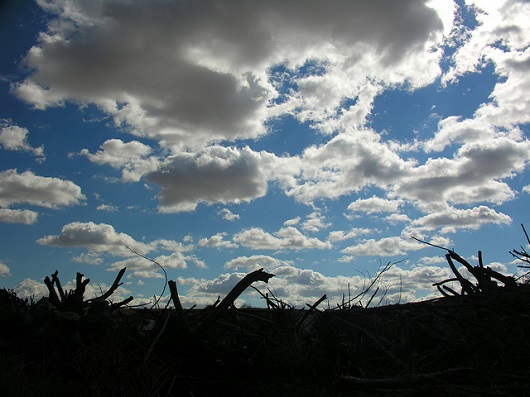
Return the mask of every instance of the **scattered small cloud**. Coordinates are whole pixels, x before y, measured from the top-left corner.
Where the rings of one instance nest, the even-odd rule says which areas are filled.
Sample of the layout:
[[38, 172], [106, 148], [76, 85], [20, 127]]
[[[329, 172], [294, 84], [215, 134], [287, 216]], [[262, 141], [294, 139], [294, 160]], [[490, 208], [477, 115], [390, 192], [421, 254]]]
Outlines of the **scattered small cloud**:
[[348, 231], [333, 231], [329, 233], [328, 240], [333, 243], [342, 241], [354, 238], [363, 235], [367, 234], [371, 234], [378, 231], [376, 229], [362, 228], [354, 228]]
[[271, 234], [260, 228], [249, 228], [233, 236], [233, 241], [245, 247], [256, 250], [258, 249], [279, 250], [294, 250], [317, 249], [328, 249], [332, 247], [331, 243], [322, 241], [317, 238], [308, 237], [295, 228], [291, 226], [280, 229], [278, 232]]
[[224, 237], [228, 234], [225, 232], [220, 232], [208, 238], [204, 238], [200, 239], [198, 243], [200, 247], [205, 247], [221, 249], [229, 249], [236, 248], [239, 246], [232, 242], [224, 240]]
[[44, 153], [44, 146], [36, 147], [38, 148], [33, 147], [27, 142], [27, 138], [29, 131], [25, 128], [15, 125], [11, 125], [9, 121], [4, 119], [0, 119], [0, 145], [5, 150], [28, 152], [37, 157], [39, 162], [43, 162], [45, 160]]
[[0, 261], [0, 277], [7, 277], [11, 276], [11, 272], [10, 268], [7, 265]]
[[96, 209], [99, 211], [115, 212], [118, 211], [118, 207], [110, 205], [104, 204], [100, 204]]
[[302, 224], [302, 230], [310, 232], [317, 232], [323, 229], [328, 228], [333, 224], [325, 222], [326, 217], [319, 212], [315, 211], [308, 215], [306, 219]]
[[73, 261], [77, 263], [81, 263], [93, 265], [98, 265], [102, 263], [103, 263], [103, 259], [101, 258], [99, 254], [90, 251], [90, 252], [85, 253], [81, 253], [81, 254], [72, 258], [72, 262]]
[[301, 217], [299, 216], [296, 217], [288, 220], [287, 220], [283, 223], [285, 227], [286, 226], [293, 226], [297, 224], [301, 221]]
[[387, 212], [395, 214], [399, 212], [399, 207], [403, 204], [403, 200], [389, 200], [381, 198], [376, 196], [372, 196], [371, 198], [365, 199], [359, 199], [351, 203], [347, 208], [348, 210], [356, 212], [361, 212], [369, 214], [378, 213], [382, 213]]
[[0, 222], [9, 223], [19, 223], [29, 225], [31, 225], [37, 222], [38, 214], [37, 212], [29, 210], [22, 210], [14, 209], [0, 208]]
[[224, 219], [230, 221], [234, 221], [240, 219], [240, 215], [236, 214], [233, 213], [233, 212], [226, 208], [224, 208], [218, 212], [218, 215], [222, 217], [222, 219]]

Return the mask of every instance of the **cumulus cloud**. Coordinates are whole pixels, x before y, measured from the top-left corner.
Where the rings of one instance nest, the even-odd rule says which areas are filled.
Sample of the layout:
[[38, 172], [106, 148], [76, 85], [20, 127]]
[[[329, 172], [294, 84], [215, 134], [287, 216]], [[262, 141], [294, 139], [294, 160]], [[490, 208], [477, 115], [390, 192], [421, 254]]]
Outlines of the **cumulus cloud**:
[[101, 204], [95, 209], [99, 211], [115, 212], [119, 209], [115, 206], [110, 205], [106, 204]]
[[401, 197], [416, 200], [425, 206], [447, 202], [457, 204], [469, 204], [479, 202], [488, 202], [500, 204], [515, 197], [515, 193], [503, 179], [512, 177], [516, 172], [524, 170], [530, 159], [530, 141], [525, 140], [518, 142], [506, 137], [501, 137], [479, 142], [467, 143], [460, 148], [453, 158], [430, 158], [426, 163], [411, 170], [410, 176], [401, 179], [395, 186], [395, 194]]
[[38, 214], [37, 212], [29, 210], [10, 209], [4, 208], [0, 208], [0, 222], [11, 223], [18, 223], [30, 225], [37, 222]]
[[[67, 180], [63, 180], [58, 178], [37, 176], [29, 170], [19, 174], [16, 169], [12, 169], [0, 172], [0, 207], [8, 207], [14, 204], [27, 204], [49, 208], [56, 208], [62, 206], [69, 206], [78, 204], [86, 198], [81, 192], [81, 188], [72, 182]], [[25, 213], [25, 217], [31, 216]]]
[[303, 222], [301, 226], [304, 231], [313, 232], [317, 232], [323, 229], [330, 227], [332, 224], [328, 222], [325, 222], [326, 217], [319, 212], [315, 211], [308, 215], [306, 220]]
[[368, 239], [355, 245], [344, 248], [341, 252], [345, 254], [356, 256], [366, 256], [389, 257], [401, 255], [405, 255], [409, 251], [416, 251], [425, 248], [425, 245], [413, 240], [414, 239], [395, 236], [393, 237], [386, 237], [378, 240], [372, 239]]
[[1, 262], [0, 263], [0, 277], [4, 277], [11, 276], [11, 271], [9, 267], [5, 264]]
[[446, 258], [438, 256], [433, 256], [435, 257], [423, 257], [419, 259], [419, 263], [426, 265], [430, 265], [446, 263]]
[[330, 232], [328, 237], [328, 241], [332, 242], [338, 242], [350, 239], [366, 234], [371, 234], [378, 231], [373, 229], [367, 228], [354, 228], [348, 231], [334, 231]]
[[[249, 271], [262, 267], [276, 275], [267, 284], [256, 284], [256, 288], [263, 289], [268, 288], [280, 299], [289, 304], [301, 307], [313, 303], [326, 294], [330, 305], [334, 306], [342, 301], [344, 295], [353, 297], [360, 295], [351, 305], [367, 304], [370, 297], [375, 290], [363, 295], [371, 280], [382, 268], [371, 274], [348, 276], [341, 275], [329, 276], [311, 269], [301, 269], [267, 256], [239, 257], [227, 263], [224, 268], [235, 270], [243, 268]], [[380, 302], [384, 304], [413, 301], [417, 299], [416, 295], [421, 291], [435, 291], [432, 284], [452, 277], [451, 270], [447, 267], [429, 266], [420, 266], [408, 268], [394, 264], [384, 272], [377, 286], [381, 288], [371, 305], [375, 305]], [[225, 296], [246, 273], [233, 272], [235, 273], [224, 273], [211, 280], [197, 279], [176, 279], [179, 284], [192, 286], [183, 298], [183, 302], [207, 304], [212, 304], [218, 296]], [[248, 291], [239, 300], [239, 304], [252, 300], [254, 304], [260, 298], [255, 291]]]
[[253, 255], [248, 257], [246, 256], [241, 256], [233, 259], [227, 262], [223, 267], [228, 270], [232, 270], [236, 271], [240, 269], [245, 269], [246, 272], [249, 272], [263, 268], [266, 272], [274, 272], [274, 268], [275, 269], [281, 266], [289, 266], [290, 263], [268, 256], [264, 255]]
[[412, 227], [420, 227], [426, 230], [433, 230], [440, 229], [441, 233], [454, 232], [458, 229], [477, 229], [482, 225], [487, 223], [500, 224], [510, 224], [512, 220], [508, 215], [498, 212], [486, 206], [481, 206], [473, 208], [461, 210], [449, 207], [444, 211], [439, 211], [419, 218], [410, 223]]
[[[113, 119], [117, 128], [133, 136], [133, 140], [109, 139], [98, 149], [78, 152], [92, 163], [120, 170], [122, 183], [144, 181], [157, 189], [160, 213], [195, 211], [199, 205], [230, 205], [250, 202], [267, 194], [271, 183], [296, 201], [312, 206], [314, 212], [305, 218], [293, 214], [278, 232], [269, 232], [253, 226], [228, 238], [226, 232], [199, 239], [197, 246], [228, 249], [243, 248], [281, 251], [331, 248], [335, 244], [357, 238], [341, 251], [343, 264], [363, 255], [383, 257], [403, 255], [426, 247], [406, 236], [409, 231], [450, 233], [459, 229], [475, 229], [487, 223], [508, 224], [511, 217], [488, 206], [501, 205], [517, 197], [511, 179], [525, 170], [530, 158], [530, 143], [522, 126], [530, 122], [530, 35], [528, 2], [509, 0], [489, 2], [471, 0], [457, 7], [452, 1], [366, 2], [248, 1], [244, 3], [188, 2], [139, 2], [44, 0], [37, 2], [50, 14], [48, 28], [23, 59], [29, 71], [24, 79], [11, 85], [14, 94], [40, 110], [73, 102], [80, 105], [94, 104]], [[488, 65], [498, 77], [488, 99], [468, 118], [455, 114], [440, 119], [432, 136], [417, 136], [412, 143], [400, 142], [371, 126], [375, 98], [391, 89], [413, 91], [431, 84], [455, 84], [466, 74], [481, 72]], [[103, 254], [123, 257], [110, 268], [131, 267], [133, 278], [162, 277], [155, 263], [136, 257], [123, 246], [128, 245], [142, 253], [166, 250], [170, 254], [153, 256], [170, 269], [184, 269], [191, 263], [203, 268], [205, 264], [186, 247], [170, 241], [140, 242], [106, 224], [74, 222], [64, 226], [60, 235], [42, 237], [39, 244], [86, 248], [90, 252], [75, 257], [82, 263], [99, 263]], [[54, 207], [77, 204], [85, 199], [74, 183], [11, 170], [0, 173], [0, 209], [0, 221], [34, 224], [37, 212], [7, 208], [18, 203]], [[250, 270], [262, 264], [282, 276], [271, 281], [286, 298], [314, 301], [325, 293], [339, 297], [349, 285], [361, 288], [364, 278], [329, 276], [266, 256], [241, 256], [225, 264], [226, 271]], [[334, 201], [356, 216], [383, 214], [381, 221], [406, 223], [402, 236], [375, 238], [376, 229], [356, 228], [330, 231], [326, 240], [306, 236], [330, 227], [325, 204]], [[310, 126], [319, 139], [292, 155], [252, 150], [252, 144], [272, 131], [269, 123], [286, 119]], [[427, 289], [431, 279], [448, 277], [445, 269], [436, 267], [437, 258], [422, 258], [423, 265], [415, 268], [394, 267], [388, 274], [390, 286], [402, 283], [408, 299], [419, 289]], [[191, 288], [188, 298], [206, 299], [231, 288], [244, 274], [233, 272], [212, 280], [186, 279]], [[0, 137], [3, 149], [38, 153], [27, 141], [27, 129], [5, 124]], [[478, 26], [464, 31], [458, 12], [474, 6]], [[229, 221], [240, 218], [226, 207], [216, 214]], [[440, 66], [446, 48], [454, 48], [454, 55]], [[447, 238], [436, 235], [431, 241], [445, 245]], [[103, 203], [98, 210], [114, 209]], [[399, 213], [413, 206], [411, 213]], [[365, 198], [352, 197], [361, 192]]]
[[130, 236], [124, 233], [119, 233], [115, 231], [114, 227], [108, 224], [98, 224], [91, 222], [81, 223], [83, 222], [74, 222], [63, 226], [60, 235], [49, 235], [37, 240], [37, 243], [42, 245], [66, 247], [83, 247], [97, 253], [105, 252], [120, 256], [131, 256], [132, 252], [125, 247], [128, 246], [139, 252], [148, 252], [151, 250], [149, 245], [136, 241]]
[[301, 221], [301, 217], [299, 216], [296, 217], [288, 220], [287, 219], [284, 223], [284, 226], [293, 226], [297, 224]]
[[262, 154], [254, 152], [248, 148], [241, 149], [213, 146], [196, 153], [183, 153], [169, 157], [159, 169], [146, 175], [147, 181], [160, 186], [161, 190], [158, 194], [160, 212], [169, 212], [193, 211], [201, 201], [208, 204], [217, 203], [238, 203], [251, 200], [265, 195], [267, 191], [267, 173], [263, 168], [264, 162]]
[[97, 164], [104, 165], [108, 165], [116, 169], [122, 169], [122, 180], [128, 182], [138, 182], [142, 176], [148, 172], [156, 169], [158, 165], [158, 160], [153, 157], [149, 157], [152, 151], [150, 147], [138, 141], [131, 141], [126, 143], [119, 139], [111, 139], [106, 141], [101, 145], [101, 149], [92, 155], [87, 149], [83, 149], [80, 154], [87, 157], [91, 161]]
[[527, 48], [530, 35], [530, 29], [525, 22], [530, 13], [530, 7], [524, 2], [516, 0], [502, 0], [495, 2], [485, 2], [477, 0], [472, 0], [466, 4], [479, 11], [474, 14], [478, 24], [474, 30], [468, 31], [462, 44], [453, 55], [454, 64], [443, 78], [447, 81], [453, 81], [465, 73], [477, 71], [485, 60], [489, 58], [499, 43], [499, 37], [502, 38], [502, 45], [506, 47], [509, 53], [523, 50]]
[[81, 263], [93, 265], [97, 265], [102, 264], [103, 260], [98, 253], [92, 251], [88, 251], [90, 252], [82, 253], [79, 255], [72, 258], [72, 261], [77, 263]]
[[152, 137], [173, 148], [198, 145], [215, 140], [256, 137], [265, 132], [263, 122], [276, 111], [269, 103], [279, 94], [266, 75], [268, 69], [283, 62], [295, 69], [311, 59], [319, 59], [329, 66], [323, 76], [307, 76], [298, 82], [299, 92], [292, 94], [293, 101], [303, 105], [298, 111], [300, 118], [311, 118], [311, 113], [319, 113], [321, 118], [334, 117], [335, 109], [343, 98], [356, 97], [369, 80], [384, 80], [391, 84], [408, 82], [414, 86], [422, 86], [440, 74], [437, 62], [442, 54], [431, 49], [440, 42], [452, 20], [453, 5], [433, 7], [420, 0], [403, 5], [377, 1], [366, 4], [362, 2], [336, 2], [324, 5], [314, 3], [310, 8], [303, 0], [289, 3], [250, 1], [243, 5], [231, 3], [218, 7], [208, 2], [189, 6], [161, 1], [151, 2], [147, 8], [143, 3], [99, 2], [94, 5], [84, 2], [40, 1], [40, 5], [51, 14], [48, 30], [40, 34], [38, 43], [27, 53], [24, 61], [32, 71], [26, 79], [14, 85], [13, 90], [22, 99], [41, 109], [71, 101], [95, 104], [112, 116], [117, 124], [131, 126], [133, 133]]
[[[140, 242], [125, 233], [117, 232], [112, 225], [102, 223], [98, 224], [91, 222], [74, 222], [63, 226], [60, 235], [48, 235], [37, 240], [38, 244], [48, 246], [84, 248], [89, 251], [73, 258], [74, 262], [98, 265], [103, 262], [101, 255], [108, 255], [112, 257], [125, 257], [125, 259], [113, 262], [108, 266], [108, 271], [118, 271], [125, 266], [133, 272], [128, 277], [139, 278], [145, 278], [149, 277], [160, 278], [160, 268], [155, 262], [168, 269], [185, 269], [191, 263], [200, 268], [206, 268], [204, 262], [192, 254], [185, 254], [195, 248], [190, 245], [185, 245], [176, 241], [162, 239], [146, 243]], [[170, 251], [169, 254], [156, 255], [152, 258], [147, 259], [136, 254], [144, 255], [159, 251]]]
[[43, 282], [34, 280], [29, 278], [25, 278], [14, 288], [18, 296], [22, 298], [30, 298], [34, 297], [37, 300], [44, 296], [48, 296], [49, 292], [47, 288]]
[[30, 145], [27, 141], [27, 136], [29, 131], [25, 128], [14, 125], [10, 125], [7, 120], [0, 120], [0, 145], [6, 150], [29, 152], [39, 157], [41, 161], [44, 160], [44, 147], [42, 146], [35, 148]]
[[203, 238], [199, 240], [198, 245], [204, 247], [214, 248], [221, 249], [227, 249], [236, 248], [239, 246], [229, 241], [224, 240], [224, 237], [228, 234], [225, 232], [220, 232], [208, 238]]
[[218, 212], [218, 216], [219, 215], [224, 219], [230, 221], [234, 221], [240, 219], [240, 215], [236, 214], [233, 213], [233, 212], [226, 208], [224, 208]]
[[370, 130], [360, 130], [340, 134], [321, 146], [312, 146], [306, 149], [302, 156], [301, 174], [296, 179], [296, 185], [292, 186], [287, 190], [287, 194], [303, 202], [311, 202], [316, 199], [323, 198], [337, 198], [343, 195], [358, 191], [373, 184], [383, 187], [387, 186], [409, 174], [415, 162], [402, 160], [386, 143], [382, 142], [379, 135]]
[[233, 241], [245, 247], [253, 249], [282, 250], [324, 249], [328, 249], [333, 246], [328, 242], [324, 242], [316, 238], [311, 238], [304, 235], [297, 229], [291, 226], [287, 226], [272, 234], [265, 231], [260, 228], [250, 228], [238, 233], [233, 237]]
[[188, 263], [193, 261], [195, 257], [191, 255], [186, 255], [181, 252], [174, 252], [168, 255], [162, 255], [156, 256], [150, 260], [137, 256], [114, 262], [109, 266], [108, 271], [118, 271], [125, 267], [128, 269], [128, 278], [144, 279], [149, 278], [164, 278], [164, 274], [160, 266], [167, 271], [171, 269], [185, 269], [188, 267]]
[[410, 222], [410, 219], [408, 215], [404, 214], [391, 214], [387, 216], [384, 219], [392, 224], [394, 224], [397, 222]]
[[389, 200], [381, 198], [374, 196], [370, 198], [366, 199], [359, 199], [351, 203], [347, 208], [349, 211], [363, 212], [368, 214], [386, 212], [394, 213], [399, 212], [399, 207], [403, 204], [403, 200]]

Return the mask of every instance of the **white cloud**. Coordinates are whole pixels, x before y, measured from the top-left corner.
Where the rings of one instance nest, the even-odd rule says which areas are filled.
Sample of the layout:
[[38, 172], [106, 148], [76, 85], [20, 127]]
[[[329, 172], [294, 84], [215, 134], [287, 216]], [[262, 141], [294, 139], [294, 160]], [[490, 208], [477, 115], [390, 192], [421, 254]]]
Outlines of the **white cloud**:
[[[216, 8], [207, 3], [186, 7], [181, 4], [155, 1], [147, 8], [138, 3], [99, 2], [95, 5], [83, 2], [51, 1], [38, 3], [52, 14], [47, 32], [40, 34], [38, 44], [32, 47], [25, 58], [25, 63], [32, 71], [25, 80], [14, 85], [14, 93], [40, 110], [72, 101], [84, 104], [93, 103], [114, 117], [116, 124], [132, 126], [131, 133], [152, 137], [175, 149], [228, 139], [257, 137], [265, 132], [264, 121], [277, 110], [269, 103], [278, 93], [268, 81], [266, 73], [269, 67], [284, 63], [295, 70], [309, 60], [319, 60], [328, 66], [325, 75], [300, 77], [298, 81], [298, 92], [292, 94], [292, 100], [302, 105], [297, 111], [297, 117], [319, 121], [326, 119], [336, 123], [336, 108], [344, 98], [362, 97], [367, 81], [384, 81], [392, 85], [407, 82], [415, 87], [425, 85], [441, 73], [437, 63], [442, 53], [431, 49], [441, 42], [451, 20], [454, 6], [450, 3], [435, 10], [424, 2], [397, 4], [382, 2], [336, 2], [325, 4], [294, 1], [287, 5], [275, 2], [249, 1], [244, 5], [228, 3]], [[360, 120], [370, 106], [373, 95], [369, 94], [350, 111]]]
[[328, 242], [324, 242], [316, 238], [311, 238], [304, 235], [296, 228], [290, 226], [281, 229], [273, 234], [271, 234], [259, 228], [250, 228], [234, 235], [233, 241], [245, 247], [253, 249], [284, 250], [322, 249], [330, 249], [332, 245]]
[[419, 263], [426, 265], [431, 265], [447, 263], [446, 258], [444, 257], [439, 256], [436, 256], [432, 257], [423, 257], [419, 259]]
[[5, 264], [1, 262], [0, 263], [0, 277], [4, 277], [11, 276], [11, 271], [9, 267]]
[[81, 254], [77, 256], [72, 258], [72, 261], [78, 263], [82, 263], [94, 265], [98, 265], [102, 263], [103, 259], [100, 257], [98, 253], [91, 251], [90, 251], [86, 253], [81, 253]]
[[[350, 198], [348, 209], [356, 216], [382, 213], [380, 221], [406, 222], [405, 231], [438, 231], [445, 234], [460, 229], [475, 229], [487, 223], [507, 224], [511, 217], [487, 206], [505, 203], [517, 196], [512, 178], [525, 170], [530, 158], [530, 143], [520, 125], [530, 123], [530, 46], [529, 2], [506, 0], [491, 2], [469, 0], [466, 5], [477, 7], [478, 28], [466, 31], [455, 17], [457, 7], [453, 1], [372, 2], [272, 2], [254, 1], [213, 7], [207, 2], [185, 7], [179, 2], [153, 1], [148, 8], [136, 3], [43, 0], [38, 3], [52, 14], [48, 28], [24, 59], [29, 71], [25, 80], [13, 84], [13, 92], [40, 110], [72, 101], [80, 105], [93, 104], [114, 119], [115, 125], [136, 138], [129, 142], [109, 138], [93, 153], [84, 148], [80, 153], [96, 165], [107, 165], [122, 172], [122, 182], [147, 181], [158, 188], [159, 212], [195, 211], [200, 204], [238, 204], [266, 196], [270, 182], [277, 182], [286, 195], [313, 207], [315, 212], [305, 218], [293, 215], [279, 231], [270, 233], [258, 227], [247, 228], [228, 240], [224, 232], [197, 241], [203, 247], [281, 250], [328, 249], [338, 242], [380, 232], [364, 228], [330, 232], [326, 241], [304, 235], [330, 227], [314, 203], [374, 189], [380, 193], [366, 199]], [[403, 143], [367, 127], [376, 97], [388, 90], [415, 90], [438, 81], [454, 84], [467, 73], [477, 73], [490, 64], [499, 78], [488, 99], [469, 119], [454, 115], [440, 119], [434, 136]], [[175, 252], [155, 257], [169, 268], [182, 269], [191, 263], [204, 268], [204, 262], [189, 253], [194, 247], [163, 240], [142, 243], [108, 225], [76, 222], [65, 225], [61, 234], [40, 239], [41, 244], [88, 248], [88, 254], [75, 257], [85, 264], [101, 260], [97, 253], [130, 257], [112, 265], [113, 270], [127, 262], [136, 278], [161, 277], [158, 267], [124, 249], [125, 242], [142, 253], [164, 250]], [[24, 203], [52, 207], [77, 204], [85, 198], [74, 183], [11, 170], [0, 173], [0, 207]], [[273, 281], [289, 297], [301, 296], [311, 300], [327, 288], [337, 294], [349, 283], [358, 286], [362, 279], [329, 277], [313, 270], [297, 269], [266, 256], [239, 257], [225, 265], [227, 270], [252, 269], [258, 261], [279, 270], [289, 281]], [[290, 156], [256, 151], [242, 145], [267, 133], [267, 122], [286, 115], [305, 123], [321, 134], [318, 144], [300, 149], [301, 154]], [[393, 256], [420, 249], [425, 246], [404, 237], [359, 240], [342, 251], [341, 263], [362, 255]], [[0, 134], [0, 144], [6, 149], [38, 153], [28, 142], [26, 129], [6, 124]], [[225, 289], [242, 276], [238, 273], [210, 280], [208, 286], [191, 288], [201, 300]], [[402, 277], [422, 277], [424, 288], [428, 274], [443, 276], [446, 270], [432, 266], [389, 272], [394, 284]], [[36, 211], [0, 208], [0, 222], [36, 223]], [[456, 49], [449, 72], [441, 76], [442, 42]], [[228, 221], [240, 218], [226, 207], [217, 214]], [[423, 213], [419, 216], [400, 214], [406, 203]], [[424, 265], [435, 265], [436, 259], [422, 258]], [[114, 207], [102, 204], [97, 210], [110, 210]], [[407, 298], [414, 294], [409, 280]], [[448, 241], [439, 235], [430, 241]], [[153, 148], [139, 141], [156, 143]]]
[[364, 234], [370, 234], [377, 231], [377, 230], [366, 228], [354, 228], [346, 232], [344, 231], [333, 231], [329, 233], [328, 240], [333, 243], [334, 242], [345, 241], [343, 240], [351, 239]]
[[115, 212], [119, 209], [118, 208], [114, 206], [105, 204], [101, 204], [95, 209], [99, 211]]
[[370, 198], [366, 199], [359, 199], [353, 202], [348, 206], [348, 210], [353, 211], [359, 212], [363, 212], [369, 214], [377, 213], [386, 212], [394, 213], [399, 212], [399, 207], [403, 204], [403, 200], [389, 200], [374, 196]]
[[[182, 243], [173, 240], [161, 239], [157, 239], [150, 243], [149, 242], [149, 247], [154, 250], [155, 249], [160, 249], [168, 251], [189, 252], [194, 250], [193, 244], [186, 245]], [[191, 243], [193, 241], [185, 237], [183, 241], [187, 243]]]
[[[119, 233], [111, 225], [102, 223], [98, 224], [91, 222], [74, 222], [63, 226], [60, 235], [49, 235], [37, 240], [38, 244], [50, 246], [84, 248], [89, 251], [73, 258], [74, 262], [93, 264], [99, 264], [103, 262], [101, 254], [127, 258], [111, 263], [108, 267], [108, 271], [117, 271], [125, 266], [131, 271], [130, 276], [135, 278], [150, 277], [159, 278], [161, 269], [153, 261], [157, 262], [163, 267], [169, 269], [185, 269], [191, 263], [200, 268], [205, 268], [205, 263], [194, 255], [185, 253], [194, 250], [194, 245], [185, 245], [176, 241], [161, 239], [146, 243], [140, 242], [125, 233]], [[169, 251], [171, 254], [156, 255], [149, 259], [135, 254], [146, 255], [160, 250]], [[134, 252], [126, 247], [131, 247]]]
[[459, 47], [453, 56], [454, 65], [444, 77], [446, 81], [451, 81], [468, 72], [475, 72], [489, 55], [491, 50], [501, 39], [501, 44], [507, 48], [509, 53], [526, 49], [530, 38], [530, 29], [526, 22], [530, 16], [530, 8], [527, 2], [515, 0], [502, 0], [491, 2], [476, 0], [471, 0], [466, 3], [477, 11], [475, 15], [478, 25], [474, 30], [468, 33], [463, 45]]
[[[352, 297], [364, 291], [374, 274], [363, 276], [327, 276], [317, 271], [310, 269], [300, 269], [267, 256], [239, 257], [225, 264], [225, 268], [234, 270], [243, 268], [249, 272], [261, 267], [276, 275], [266, 284], [256, 282], [255, 287], [261, 290], [270, 289], [276, 297], [291, 305], [304, 306], [308, 303], [312, 304], [326, 293], [330, 306], [334, 307], [342, 301], [343, 293], [348, 300], [348, 286]], [[452, 277], [449, 267], [425, 266], [420, 266], [407, 269], [394, 264], [383, 274], [378, 285], [380, 290], [372, 304], [377, 304], [381, 299], [383, 304], [412, 301], [416, 299], [427, 291], [432, 291], [437, 295], [432, 284]], [[236, 272], [222, 274], [212, 280], [184, 279], [180, 278], [176, 281], [181, 285], [189, 285], [193, 287], [182, 297], [184, 302], [189, 305], [197, 303], [210, 304], [214, 302], [217, 297], [226, 295], [245, 274]], [[260, 298], [255, 291], [247, 290], [239, 300], [241, 304], [252, 299], [259, 302]], [[371, 295], [375, 291], [375, 287], [371, 292], [353, 302], [351, 305], [366, 304]]]
[[512, 220], [508, 215], [502, 213], [498, 213], [494, 210], [485, 206], [481, 206], [473, 208], [461, 210], [449, 207], [444, 211], [439, 211], [417, 219], [410, 223], [412, 227], [420, 227], [425, 230], [433, 230], [440, 229], [441, 233], [454, 232], [458, 229], [477, 229], [482, 225], [487, 223], [500, 224], [510, 224]]
[[38, 214], [37, 212], [29, 210], [10, 209], [4, 208], [0, 208], [0, 222], [11, 223], [18, 223], [30, 225], [37, 222]]
[[85, 200], [85, 196], [81, 192], [80, 187], [70, 181], [57, 178], [37, 176], [30, 171], [26, 171], [22, 173], [18, 173], [16, 169], [12, 169], [0, 172], [0, 206], [7, 207], [13, 204], [24, 203], [49, 208], [56, 208], [60, 206], [69, 206], [79, 204], [80, 201]]
[[267, 191], [267, 173], [263, 167], [264, 162], [262, 153], [254, 152], [248, 148], [241, 149], [213, 146], [196, 153], [183, 153], [169, 157], [163, 165], [156, 171], [146, 174], [147, 181], [160, 186], [162, 190], [158, 194], [160, 212], [169, 212], [193, 211], [200, 202], [209, 203], [238, 203], [252, 200], [265, 195]]
[[98, 224], [91, 222], [81, 223], [83, 222], [73, 222], [62, 227], [61, 234], [57, 236], [49, 235], [37, 240], [37, 243], [43, 245], [67, 247], [83, 247], [97, 253], [101, 253], [105, 252], [115, 255], [128, 257], [134, 255], [131, 251], [126, 248], [127, 245], [138, 252], [150, 252], [150, 246], [135, 240], [127, 234], [116, 232], [113, 226], [106, 224]]
[[48, 296], [49, 292], [47, 288], [43, 282], [34, 280], [29, 278], [24, 278], [14, 289], [19, 297], [24, 298], [30, 298], [35, 297], [35, 301], [45, 296]]
[[325, 221], [326, 217], [317, 211], [308, 215], [306, 220], [301, 224], [303, 231], [313, 232], [317, 232], [323, 229], [330, 227], [332, 223], [326, 223]]
[[240, 219], [240, 215], [236, 214], [233, 213], [233, 212], [226, 208], [224, 208], [218, 212], [218, 216], [219, 215], [224, 219], [230, 221], [234, 221]]
[[410, 238], [398, 237], [387, 237], [377, 240], [373, 239], [369, 239], [341, 250], [342, 253], [355, 256], [367, 256], [388, 257], [401, 255], [405, 255], [409, 251], [416, 251], [425, 248], [425, 245], [417, 242]]
[[515, 197], [515, 192], [501, 179], [513, 177], [516, 172], [522, 172], [530, 159], [530, 141], [525, 140], [518, 142], [505, 137], [500, 137], [494, 139], [464, 144], [458, 151], [452, 159], [443, 157], [430, 159], [424, 164], [414, 168], [409, 176], [399, 179], [394, 188], [397, 196], [414, 200], [426, 206], [439, 203], [470, 204], [480, 202], [488, 202], [500, 204]]
[[224, 240], [224, 237], [228, 234], [225, 232], [220, 232], [208, 238], [203, 238], [198, 241], [199, 246], [212, 248], [223, 249], [229, 249], [236, 248], [239, 246], [229, 241]]
[[132, 141], [125, 143], [119, 139], [111, 139], [106, 141], [101, 145], [101, 149], [92, 155], [87, 149], [83, 149], [80, 154], [85, 156], [91, 161], [97, 164], [104, 165], [109, 165], [116, 169], [122, 169], [122, 180], [126, 182], [138, 182], [142, 176], [151, 171], [155, 171], [160, 162], [154, 157], [148, 157], [152, 151], [150, 147], [137, 141]]
[[410, 222], [410, 219], [408, 215], [404, 214], [391, 214], [383, 218], [387, 221], [393, 224], [394, 224], [397, 222]]
[[169, 255], [162, 255], [151, 258], [151, 260], [137, 256], [131, 257], [118, 261], [112, 263], [107, 270], [113, 272], [118, 271], [125, 267], [128, 269], [128, 277], [131, 278], [143, 279], [150, 278], [164, 278], [164, 274], [160, 266], [167, 271], [171, 269], [184, 269], [188, 268], [188, 263], [193, 261], [194, 256], [187, 256], [180, 252], [174, 252]]
[[281, 266], [286, 266], [290, 265], [289, 263], [269, 256], [261, 255], [254, 255], [249, 257], [245, 256], [241, 256], [233, 259], [227, 262], [224, 266], [225, 269], [230, 270], [234, 270], [236, 271], [242, 268], [247, 272], [249, 272], [263, 268], [267, 272], [274, 272], [274, 268], [275, 269]]
[[306, 149], [302, 156], [301, 174], [296, 177], [296, 185], [289, 187], [286, 193], [303, 202], [311, 202], [316, 199], [323, 198], [336, 198], [359, 190], [370, 185], [385, 187], [409, 174], [415, 162], [403, 160], [385, 144], [375, 132], [370, 130], [361, 130], [339, 134], [323, 146], [312, 146]]
[[301, 217], [299, 216], [296, 217], [288, 220], [287, 220], [283, 223], [285, 227], [286, 226], [293, 226], [297, 224], [301, 221]]
[[6, 150], [29, 152], [37, 156], [42, 160], [44, 160], [44, 147], [42, 146], [35, 148], [30, 145], [27, 141], [27, 136], [29, 131], [25, 128], [14, 125], [10, 125], [7, 120], [0, 120], [0, 145]]

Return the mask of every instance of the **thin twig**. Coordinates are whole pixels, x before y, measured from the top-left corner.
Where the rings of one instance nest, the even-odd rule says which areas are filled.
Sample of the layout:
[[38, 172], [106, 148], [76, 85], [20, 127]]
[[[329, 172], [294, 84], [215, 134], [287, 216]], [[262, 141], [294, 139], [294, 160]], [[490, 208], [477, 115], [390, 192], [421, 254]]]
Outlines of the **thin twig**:
[[523, 224], [521, 224], [521, 226], [526, 237], [528, 244], [530, 244], [530, 239], [528, 234]]
[[414, 236], [411, 236], [411, 238], [417, 241], [430, 246], [441, 249], [448, 251], [453, 251], [444, 247], [433, 244], [423, 240], [419, 239]]
[[157, 305], [161, 298], [164, 294], [166, 287], [168, 283], [168, 278], [167, 273], [163, 267], [156, 261], [139, 253], [128, 246], [126, 244], [125, 247], [135, 254], [155, 264], [162, 269], [163, 272], [165, 277], [165, 281], [163, 289], [158, 299], [155, 299], [153, 304], [151, 307], [151, 309]]

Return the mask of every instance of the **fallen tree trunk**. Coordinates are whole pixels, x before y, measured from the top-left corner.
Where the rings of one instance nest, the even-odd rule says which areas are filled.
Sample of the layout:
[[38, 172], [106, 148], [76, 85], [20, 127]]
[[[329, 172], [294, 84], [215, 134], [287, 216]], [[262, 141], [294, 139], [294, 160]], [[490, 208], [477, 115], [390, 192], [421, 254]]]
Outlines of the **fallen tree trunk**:
[[259, 269], [248, 274], [241, 280], [236, 285], [228, 294], [212, 311], [201, 324], [195, 333], [194, 336], [198, 338], [203, 338], [216, 321], [232, 306], [235, 300], [253, 283], [257, 281], [262, 281], [267, 283], [270, 278], [274, 277], [274, 275], [263, 271], [263, 269]]

